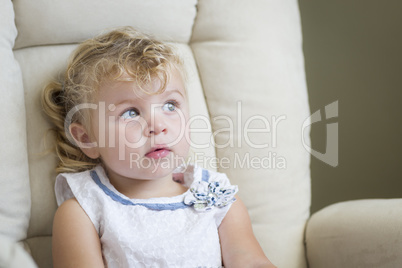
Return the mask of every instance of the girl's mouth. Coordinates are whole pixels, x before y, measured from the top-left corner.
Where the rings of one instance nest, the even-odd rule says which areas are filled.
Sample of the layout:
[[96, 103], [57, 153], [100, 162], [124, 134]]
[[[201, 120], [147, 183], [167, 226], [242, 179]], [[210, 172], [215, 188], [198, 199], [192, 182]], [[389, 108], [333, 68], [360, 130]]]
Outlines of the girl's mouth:
[[165, 147], [154, 147], [156, 148], [152, 148], [149, 152], [145, 154], [146, 157], [156, 159], [162, 158], [167, 156], [172, 151], [169, 148]]

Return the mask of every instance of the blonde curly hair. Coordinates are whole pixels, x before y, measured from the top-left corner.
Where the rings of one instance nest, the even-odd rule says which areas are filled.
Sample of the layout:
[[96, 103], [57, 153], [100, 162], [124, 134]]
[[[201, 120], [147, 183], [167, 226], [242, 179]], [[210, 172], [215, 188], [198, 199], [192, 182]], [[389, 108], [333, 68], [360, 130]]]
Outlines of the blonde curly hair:
[[[44, 112], [48, 115], [54, 126], [53, 130], [56, 137], [55, 151], [60, 161], [56, 169], [57, 172], [78, 172], [90, 169], [100, 163], [100, 159], [91, 159], [84, 154], [79, 147], [70, 141], [68, 128], [65, 124], [67, 115], [74, 107], [93, 101], [99, 89], [99, 85], [106, 80], [125, 81], [134, 81], [140, 89], [149, 94], [159, 94], [163, 92], [169, 81], [169, 75], [173, 67], [177, 69], [185, 80], [183, 63], [173, 46], [154, 39], [129, 27], [125, 27], [110, 31], [97, 37], [87, 40], [80, 44], [73, 54], [69, 62], [62, 81], [53, 81], [46, 86], [42, 93], [42, 104]], [[90, 116], [89, 112], [79, 110], [71, 119], [71, 123], [79, 123], [89, 128]], [[159, 80], [161, 86], [157, 92], [149, 92], [144, 87], [155, 79]]]

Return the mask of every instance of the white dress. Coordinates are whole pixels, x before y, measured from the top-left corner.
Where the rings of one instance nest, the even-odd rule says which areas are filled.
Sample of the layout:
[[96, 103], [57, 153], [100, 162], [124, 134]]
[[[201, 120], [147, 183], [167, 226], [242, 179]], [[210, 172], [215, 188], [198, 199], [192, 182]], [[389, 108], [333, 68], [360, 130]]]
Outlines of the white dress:
[[55, 188], [58, 205], [62, 204], [65, 200], [75, 197], [90, 219], [98, 232], [101, 241], [103, 258], [106, 267], [178, 267], [182, 268], [193, 267], [222, 267], [218, 228], [234, 200], [234, 196], [237, 191], [237, 186], [230, 185], [228, 178], [224, 174], [206, 170], [196, 166], [188, 166], [184, 173], [184, 185], [189, 188], [184, 194], [177, 196], [146, 199], [131, 199], [118, 192], [110, 183], [103, 168], [99, 165], [95, 169], [79, 173], [65, 173], [57, 175]]

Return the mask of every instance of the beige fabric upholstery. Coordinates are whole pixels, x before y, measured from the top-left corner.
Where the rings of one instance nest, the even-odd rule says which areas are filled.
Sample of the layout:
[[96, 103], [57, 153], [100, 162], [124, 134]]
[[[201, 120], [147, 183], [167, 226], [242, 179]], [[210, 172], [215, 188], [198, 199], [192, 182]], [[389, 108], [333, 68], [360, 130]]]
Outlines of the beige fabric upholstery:
[[[219, 116], [226, 115], [233, 119], [234, 124], [233, 145], [216, 151], [219, 159], [230, 159], [229, 168], [222, 168], [228, 175], [232, 182], [239, 185], [239, 195], [247, 205], [254, 225], [254, 231], [272, 262], [281, 267], [304, 267], [303, 231], [305, 221], [309, 215], [310, 193], [309, 170], [309, 156], [301, 145], [300, 126], [308, 116], [308, 111], [301, 43], [301, 35], [297, 1], [254, 1], [252, 5], [245, 1], [228, 1], [200, 1], [191, 44], [198, 64], [214, 130], [224, 129], [230, 127], [225, 120], [219, 120]], [[240, 165], [237, 159], [244, 160], [248, 156], [258, 160], [270, 155], [276, 154], [278, 163], [281, 156], [286, 159], [286, 167], [254, 168]], [[217, 146], [227, 143], [229, 139], [229, 132], [221, 132], [215, 139]], [[261, 130], [269, 127], [255, 116], [262, 116], [268, 120], [271, 128], [269, 132]], [[243, 135], [249, 119], [249, 128], [262, 131]], [[276, 117], [279, 121], [281, 116], [287, 117], [278, 124], [276, 131], [272, 128]], [[269, 144], [267, 148], [259, 149], [251, 144]], [[248, 136], [251, 143], [246, 143]]]
[[342, 267], [346, 268], [373, 267], [392, 268], [401, 267], [402, 261], [402, 234], [401, 230], [402, 222], [402, 199], [391, 199], [389, 200], [362, 200], [345, 202], [332, 205], [318, 212], [312, 216], [308, 223], [306, 231], [307, 257], [308, 257], [309, 267], [314, 268], [318, 267], [335, 268]]
[[2, 1], [0, 3], [0, 88], [1, 92], [0, 103], [0, 123], [1, 127], [0, 136], [1, 143], [0, 152], [0, 235], [6, 237], [11, 240], [19, 240], [25, 238], [30, 216], [30, 195], [28, 169], [28, 163], [26, 147], [26, 136], [24, 95], [21, 72], [17, 62], [15, 60], [12, 50], [17, 33], [14, 23], [14, 15], [11, 1]]
[[12, 240], [1, 236], [0, 241], [0, 267], [9, 268], [26, 268], [35, 267], [36, 265], [31, 257], [23, 248], [21, 245], [17, 244]]
[[[117, 4], [112, 1], [13, 0], [16, 28], [13, 22], [14, 14], [10, 0], [0, 0], [1, 82], [1, 124], [9, 126], [1, 134], [1, 160], [0, 173], [2, 186], [1, 207], [1, 231], [15, 241], [22, 240], [39, 267], [51, 267], [51, 237], [52, 221], [56, 206], [53, 190], [55, 174], [53, 170], [57, 159], [52, 155], [44, 155], [46, 134], [49, 124], [41, 111], [39, 96], [44, 85], [51, 79], [57, 78], [65, 66], [66, 59], [77, 43], [113, 26], [130, 25], [167, 41], [176, 42], [188, 65], [191, 115], [197, 117], [193, 124], [193, 158], [198, 164], [227, 173], [232, 182], [239, 185], [239, 194], [249, 209], [256, 235], [271, 261], [282, 268], [306, 267], [303, 243], [304, 226], [309, 215], [310, 196], [309, 155], [302, 146], [301, 127], [309, 113], [304, 71], [300, 22], [296, 0], [276, 1], [256, 0], [253, 4], [239, 0], [202, 0], [198, 1], [178, 0], [121, 1]], [[216, 156], [222, 165], [215, 165]], [[11, 148], [7, 154], [2, 148]], [[209, 144], [210, 139], [216, 146]]]
[[15, 48], [42, 45], [74, 43], [82, 41], [108, 28], [125, 25], [134, 25], [146, 33], [150, 33], [164, 40], [171, 40], [176, 42], [187, 43], [191, 35], [192, 22], [196, 14], [195, 0], [171, 0], [167, 1], [153, 0], [143, 1], [139, 0], [103, 1], [89, 1], [71, 0], [67, 1], [23, 0], [13, 0], [16, 17], [16, 22], [19, 34], [15, 44]]

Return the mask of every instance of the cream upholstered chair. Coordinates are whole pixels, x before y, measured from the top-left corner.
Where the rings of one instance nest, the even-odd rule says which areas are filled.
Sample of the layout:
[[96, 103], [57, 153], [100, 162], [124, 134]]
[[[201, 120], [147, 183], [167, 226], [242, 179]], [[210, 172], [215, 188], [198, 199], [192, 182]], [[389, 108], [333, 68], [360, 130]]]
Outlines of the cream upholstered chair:
[[[129, 25], [164, 40], [176, 43], [186, 62], [189, 75], [189, 94], [191, 109], [194, 147], [193, 158], [197, 164], [227, 173], [232, 182], [239, 185], [239, 194], [249, 209], [255, 233], [268, 257], [279, 267], [307, 267], [304, 240], [305, 225], [309, 217], [310, 196], [309, 155], [302, 145], [302, 139], [308, 143], [308, 136], [302, 137], [302, 125], [309, 116], [308, 102], [304, 72], [300, 19], [296, 0], [258, 0], [253, 2], [237, 0], [153, 0], [149, 1], [129, 0], [116, 1], [98, 0], [78, 1], [0, 0], [0, 193], [0, 267], [52, 267], [51, 250], [52, 221], [56, 206], [53, 189], [54, 185], [56, 158], [51, 154], [44, 154], [46, 132], [50, 125], [41, 111], [40, 92], [44, 85], [62, 72], [69, 54], [79, 42], [112, 27]], [[349, 223], [356, 222], [355, 209], [368, 207], [383, 211], [388, 201], [368, 203], [339, 204], [313, 216], [307, 230], [307, 255], [311, 267], [344, 267], [349, 263], [356, 264], [360, 261], [349, 254], [354, 254], [364, 258], [368, 254], [357, 240], [353, 244], [355, 231]], [[402, 258], [393, 254], [402, 248], [400, 244], [388, 254], [390, 267]], [[374, 252], [368, 263], [374, 265], [379, 252]], [[371, 238], [381, 240], [381, 234], [364, 240], [367, 245]], [[335, 220], [340, 214], [344, 220], [338, 225]], [[390, 218], [394, 217], [385, 211], [382, 216]], [[394, 200], [394, 205], [400, 205], [400, 201]], [[332, 237], [340, 238], [334, 244]], [[348, 229], [347, 237], [341, 235]], [[377, 249], [390, 250], [384, 246]], [[221, 164], [214, 164], [218, 158]], [[362, 233], [367, 230], [357, 229]]]

